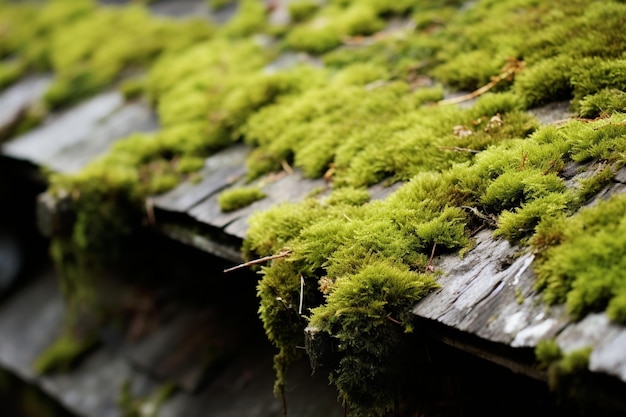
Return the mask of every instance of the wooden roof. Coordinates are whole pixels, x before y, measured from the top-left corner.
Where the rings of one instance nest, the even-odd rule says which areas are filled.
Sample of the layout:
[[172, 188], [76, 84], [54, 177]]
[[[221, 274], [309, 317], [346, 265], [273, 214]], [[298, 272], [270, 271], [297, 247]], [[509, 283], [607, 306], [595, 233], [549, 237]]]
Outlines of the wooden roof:
[[[485, 230], [475, 236], [477, 245], [462, 258], [455, 255], [440, 256], [433, 261], [444, 273], [438, 280], [442, 287], [414, 306], [413, 313], [431, 332], [431, 336], [476, 355], [537, 379], [546, 380], [548, 375], [534, 364], [519, 359], [511, 352], [535, 347], [543, 338], [555, 338], [565, 353], [584, 347], [593, 348], [588, 370], [626, 381], [626, 327], [611, 322], [604, 313], [590, 314], [580, 321], [573, 321], [561, 305], [548, 308], [541, 302], [541, 294], [534, 289], [535, 276], [530, 266], [534, 256]], [[199, 181], [183, 183], [165, 194], [151, 197], [145, 203], [154, 210], [154, 227], [172, 239], [205, 251], [233, 263], [242, 262], [239, 249], [248, 227], [247, 220], [252, 213], [282, 202], [301, 201], [314, 190], [329, 187], [323, 179], [310, 180], [297, 173], [284, 172], [259, 179], [256, 183], [268, 196], [243, 209], [230, 213], [222, 213], [217, 202], [220, 191], [243, 184], [246, 171], [244, 162], [250, 148], [239, 143], [206, 159]], [[103, 153], [118, 139], [133, 132], [158, 130], [158, 121], [152, 109], [143, 102], [125, 102], [119, 92], [107, 91], [48, 119], [41, 126], [2, 145], [2, 157], [61, 172], [74, 172]], [[60, 325], [62, 304], [48, 271], [47, 277], [36, 282], [24, 293], [0, 308], [0, 339], [17, 338], [11, 345], [0, 344], [0, 362], [30, 381], [35, 376], [27, 370], [36, 354], [49, 342]], [[92, 400], [103, 403], [85, 404], [92, 399], [83, 389], [99, 378], [115, 378], [117, 382], [131, 375], [151, 386], [157, 384], [152, 377], [137, 371], [120, 358], [103, 350], [88, 361], [78, 374], [43, 378], [40, 382], [44, 388], [84, 414], [109, 415], [103, 412], [91, 413], [111, 406], [113, 393]], [[139, 368], [148, 369], [161, 360], [162, 350], [176, 350], [171, 344], [180, 339], [185, 327], [199, 318], [191, 312], [184, 312], [151, 338], [126, 349], [126, 353]], [[41, 96], [52, 78], [47, 75], [37, 75], [22, 80], [0, 93], [0, 131], [9, 128], [19, 113]], [[563, 119], [568, 113], [562, 102], [533, 111], [544, 124]], [[598, 194], [597, 199], [626, 191], [626, 168], [616, 172], [615, 181]], [[193, 390], [200, 378], [189, 365], [184, 371], [178, 365], [175, 370], [162, 371], [169, 376], [180, 371], [179, 380]], [[565, 173], [571, 180], [594, 171], [598, 166], [569, 166]], [[32, 321], [49, 321], [48, 332], [24, 332]], [[377, 185], [370, 189], [373, 198], [384, 198], [396, 189]], [[170, 408], [178, 411], [188, 406], [177, 396]], [[274, 401], [264, 397], [262, 404], [272, 413], [276, 413]], [[272, 375], [263, 373], [264, 383], [270, 383]], [[37, 307], [26, 312], [30, 304]]]

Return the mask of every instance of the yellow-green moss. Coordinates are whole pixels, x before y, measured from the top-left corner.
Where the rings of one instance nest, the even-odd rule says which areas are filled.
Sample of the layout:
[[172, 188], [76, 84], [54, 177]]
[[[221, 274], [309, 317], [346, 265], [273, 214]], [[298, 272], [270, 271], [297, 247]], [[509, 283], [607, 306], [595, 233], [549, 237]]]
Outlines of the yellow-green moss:
[[172, 383], [166, 383], [155, 389], [148, 396], [142, 397], [137, 397], [133, 395], [132, 388], [132, 379], [126, 379], [120, 387], [117, 403], [121, 410], [123, 417], [153, 417], [157, 415], [163, 402], [173, 395], [176, 390], [176, 386]]
[[[305, 325], [314, 324], [340, 342], [339, 363], [330, 373], [342, 397], [357, 415], [383, 415], [394, 403], [393, 383], [401, 371], [391, 349], [404, 344], [412, 305], [435, 285], [430, 255], [471, 247], [470, 231], [495, 223], [497, 236], [530, 243], [537, 251], [538, 287], [544, 290], [548, 302], [564, 302], [577, 317], [590, 309], [607, 309], [611, 317], [625, 321], [626, 289], [619, 277], [622, 241], [608, 238], [624, 235], [622, 198], [573, 214], [612, 180], [612, 172], [625, 164], [624, 126], [624, 2], [583, 0], [546, 2], [531, 0], [477, 1], [457, 11], [460, 1], [361, 1], [333, 0], [293, 13], [293, 24], [274, 30], [268, 25], [265, 5], [251, 0], [239, 2], [237, 16], [218, 29], [201, 22], [175, 22], [149, 17], [142, 8], [105, 9], [85, 0], [51, 1], [42, 9], [2, 4], [0, 55], [9, 81], [33, 69], [53, 70], [57, 80], [46, 96], [54, 107], [84, 97], [138, 70], [148, 69], [140, 89], [157, 109], [163, 129], [158, 133], [134, 135], [117, 142], [109, 153], [74, 176], [52, 176], [52, 192], [69, 197], [77, 219], [68, 235], [55, 237], [52, 250], [67, 276], [68, 295], [80, 292], [80, 276], [93, 266], [91, 256], [118, 246], [111, 243], [138, 230], [145, 197], [169, 189], [201, 167], [205, 156], [240, 139], [255, 148], [248, 162], [250, 179], [291, 164], [310, 177], [325, 176], [334, 189], [329, 198], [284, 204], [252, 216], [243, 249], [246, 257], [268, 256], [289, 249], [289, 256], [264, 266], [258, 288], [261, 317], [269, 339], [276, 345], [277, 392], [282, 392], [287, 365], [299, 355]], [[543, 127], [523, 110], [550, 102], [571, 99], [572, 109], [584, 117], [609, 116], [597, 121], [574, 121], [558, 126]], [[280, 48], [320, 54], [326, 68], [297, 67], [272, 73], [263, 70]], [[448, 89], [473, 89], [491, 83], [493, 92], [481, 95], [470, 109], [437, 103]], [[569, 189], [560, 174], [566, 164], [574, 162], [608, 167]], [[407, 182], [384, 201], [369, 201], [365, 187], [381, 182]], [[386, 27], [389, 15], [403, 15], [417, 25], [372, 36]], [[259, 32], [276, 36], [263, 46], [252, 37]], [[138, 50], [133, 39], [147, 39]]]
[[297, 0], [288, 3], [288, 9], [291, 19], [296, 22], [301, 22], [306, 20], [313, 16], [320, 6], [320, 2], [316, 0]]
[[229, 212], [237, 210], [247, 206], [261, 199], [265, 198], [266, 194], [260, 189], [256, 187], [240, 187], [238, 188], [234, 188], [221, 192], [218, 198], [218, 202], [222, 211], [225, 212]]
[[399, 393], [405, 364], [401, 355], [406, 347], [404, 333], [412, 329], [410, 310], [415, 303], [436, 286], [433, 276], [411, 272], [407, 266], [375, 257], [365, 261], [366, 265], [360, 271], [337, 278], [333, 290], [327, 298], [325, 304], [312, 310], [310, 325], [335, 336], [341, 358], [338, 365], [331, 373], [331, 380], [336, 386], [344, 403], [351, 405], [351, 412], [360, 416], [379, 416], [393, 410]]
[[38, 356], [33, 366], [34, 370], [39, 374], [44, 374], [59, 371], [67, 371], [76, 363], [78, 359], [94, 346], [97, 341], [95, 337], [84, 338], [78, 337], [68, 333], [63, 333], [49, 346]]
[[570, 313], [579, 318], [585, 313], [591, 310], [606, 309], [612, 319], [622, 322], [626, 319], [626, 282], [620, 272], [623, 267], [625, 242], [623, 238], [626, 225], [626, 198], [621, 195], [583, 210], [571, 217], [559, 216], [558, 220], [542, 225], [533, 239], [533, 244], [542, 248], [539, 260], [535, 268], [538, 275], [538, 288], [544, 289], [544, 298], [548, 303], [565, 302]]
[[232, 38], [239, 38], [261, 33], [267, 28], [267, 11], [264, 2], [255, 0], [239, 0], [237, 6], [237, 12], [221, 29], [221, 33]]
[[370, 35], [384, 28], [385, 23], [377, 14], [376, 10], [368, 4], [355, 2], [346, 7], [336, 6], [332, 4], [324, 8], [311, 19], [292, 29], [285, 37], [285, 47], [317, 54], [324, 53], [340, 45], [346, 37], [358, 35]]

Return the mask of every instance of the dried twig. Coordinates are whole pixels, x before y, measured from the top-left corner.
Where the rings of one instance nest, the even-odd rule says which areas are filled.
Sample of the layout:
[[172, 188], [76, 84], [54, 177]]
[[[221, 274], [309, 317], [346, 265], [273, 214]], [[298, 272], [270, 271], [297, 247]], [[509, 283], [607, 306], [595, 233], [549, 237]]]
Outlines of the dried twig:
[[147, 218], [150, 225], [155, 225], [156, 223], [156, 217], [155, 217], [153, 201], [150, 197], [145, 202], [145, 206]]
[[459, 206], [462, 208], [466, 209], [470, 211], [477, 217], [485, 221], [488, 225], [493, 226], [495, 226], [497, 223], [496, 219], [493, 216], [484, 214], [474, 207], [468, 206]]
[[386, 316], [387, 319], [392, 322], [398, 325], [402, 325], [403, 324], [399, 321], [395, 319], [390, 316]]
[[433, 261], [436, 248], [436, 243], [437, 242], [433, 243], [433, 246], [430, 257], [428, 261], [428, 263], [426, 267], [426, 272], [432, 272], [434, 271], [434, 267], [432, 265], [432, 261]]
[[498, 75], [492, 78], [490, 82], [474, 91], [465, 95], [453, 98], [441, 100], [437, 103], [441, 105], [456, 104], [471, 100], [487, 92], [504, 80], [512, 80], [517, 73], [521, 72], [524, 66], [524, 62], [511, 57], [503, 67]]
[[289, 175], [293, 175], [294, 174], [294, 170], [293, 169], [286, 160], [281, 160], [281, 165], [284, 171], [288, 173]]
[[302, 315], [302, 311], [304, 298], [304, 286], [305, 284], [303, 276], [300, 273], [300, 294], [299, 311], [298, 315]]
[[264, 263], [271, 260], [280, 259], [288, 256], [293, 252], [289, 249], [285, 249], [277, 254], [272, 255], [253, 260], [246, 262], [224, 270], [223, 273], [227, 273], [247, 267], [258, 264]]
[[460, 152], [467, 152], [471, 153], [476, 154], [480, 153], [480, 151], [468, 148], [458, 147], [441, 147], [438, 149], [443, 150], [448, 150]]

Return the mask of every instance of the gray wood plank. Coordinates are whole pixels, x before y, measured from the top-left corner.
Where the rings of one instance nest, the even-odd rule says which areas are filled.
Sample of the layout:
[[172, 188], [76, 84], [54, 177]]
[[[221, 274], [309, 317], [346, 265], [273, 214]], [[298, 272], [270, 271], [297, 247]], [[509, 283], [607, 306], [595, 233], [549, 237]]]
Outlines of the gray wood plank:
[[2, 153], [15, 159], [25, 160], [40, 166], [44, 166], [59, 172], [76, 172], [90, 161], [106, 152], [113, 142], [131, 133], [155, 130], [158, 126], [156, 116], [146, 105], [139, 103], [124, 104], [123, 98], [119, 92], [109, 92], [97, 96], [48, 121], [38, 128], [3, 145]]
[[137, 366], [160, 379], [174, 382], [179, 386], [190, 392], [195, 392], [210, 372], [223, 364], [230, 354], [236, 352], [240, 342], [240, 337], [217, 312], [208, 307], [202, 310], [182, 312], [171, 320], [160, 325], [157, 331], [136, 342], [127, 341], [121, 351]]
[[592, 352], [590, 359], [590, 364], [589, 368], [591, 371], [605, 373], [619, 378], [623, 381], [626, 381], [626, 329], [621, 327], [617, 330], [612, 328], [611, 335], [603, 340]]
[[108, 116], [97, 123], [83, 141], [71, 144], [58, 150], [46, 162], [47, 166], [57, 171], [70, 173], [78, 171], [92, 160], [106, 153], [114, 142], [132, 133], [139, 132], [148, 132], [156, 130], [158, 126], [157, 118], [153, 111], [144, 104], [140, 103], [129, 103], [118, 109]]
[[217, 197], [208, 199], [205, 205], [199, 205], [189, 212], [190, 214], [197, 219], [219, 228], [223, 228], [227, 234], [244, 239], [248, 227], [247, 220], [254, 212], [265, 210], [275, 205], [286, 202], [296, 202], [301, 201], [313, 191], [326, 186], [324, 179], [313, 180], [305, 179], [298, 171], [293, 174], [283, 173], [281, 177], [277, 180], [263, 185], [263, 180], [257, 183], [266, 194], [266, 198], [258, 201], [240, 210], [230, 213], [222, 213], [217, 202]]
[[202, 179], [198, 182], [184, 182], [172, 190], [164, 194], [152, 198], [152, 202], [155, 209], [165, 210], [174, 212], [185, 213], [200, 202], [204, 200], [240, 179], [245, 173], [245, 159], [249, 152], [249, 148], [244, 145], [236, 145], [217, 153], [206, 160], [204, 167], [199, 174]]
[[20, 291], [0, 305], [0, 364], [3, 368], [8, 369], [25, 380], [30, 381], [34, 380], [36, 376], [33, 370], [32, 366], [39, 353], [49, 345], [60, 331], [62, 323], [64, 307], [54, 274], [50, 268], [41, 272], [40, 276]]
[[110, 115], [123, 104], [123, 97], [118, 92], [109, 92], [95, 97], [71, 109], [34, 130], [7, 143], [3, 146], [2, 151], [5, 155], [18, 159], [26, 160], [38, 165], [49, 165], [53, 157], [66, 147], [83, 142], [89, 137], [93, 129], [101, 120]]
[[39, 100], [52, 82], [52, 76], [43, 74], [29, 76], [21, 80], [4, 90], [0, 92], [0, 132], [10, 127], [25, 109]]

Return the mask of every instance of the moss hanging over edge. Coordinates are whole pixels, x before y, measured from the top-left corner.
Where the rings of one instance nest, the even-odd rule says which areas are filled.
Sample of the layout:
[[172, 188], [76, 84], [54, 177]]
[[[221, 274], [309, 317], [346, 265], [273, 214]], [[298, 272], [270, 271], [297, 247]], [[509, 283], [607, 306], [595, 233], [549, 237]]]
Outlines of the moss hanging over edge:
[[[603, 44], [576, 37], [561, 43], [563, 34], [574, 26], [556, 24], [568, 12], [576, 14], [572, 22], [601, 37], [624, 16], [622, 6], [611, 1], [606, 12], [596, 12], [581, 2], [560, 2], [552, 9], [523, 2], [502, 2], [492, 11], [493, 4], [479, 3], [467, 15], [436, 23], [429, 17], [417, 26], [420, 34], [406, 43], [393, 38], [387, 52], [402, 43], [403, 53], [389, 53], [384, 61], [374, 57], [375, 65], [347, 65], [354, 56], [337, 54], [326, 61], [337, 64], [337, 73], [322, 75], [344, 94], [347, 108], [323, 97], [333, 90], [288, 88], [274, 94], [274, 82], [260, 83], [259, 95], [234, 94], [241, 78], [251, 77], [255, 71], [240, 71], [224, 83], [228, 92], [206, 95], [216, 90], [211, 75], [192, 77], [194, 82], [173, 86], [194, 71], [182, 62], [180, 73], [167, 63], [164, 72], [150, 78], [145, 89], [158, 106], [167, 132], [129, 141], [112, 152], [108, 162], [120, 161], [113, 179], [92, 166], [92, 179], [106, 179], [110, 191], [91, 190], [78, 179], [67, 180], [77, 206], [84, 206], [70, 238], [77, 247], [90, 248], [92, 236], [101, 232], [93, 219], [115, 217], [108, 213], [99, 213], [95, 203], [109, 202], [123, 213], [133, 212], [132, 225], [139, 224], [143, 196], [170, 188], [200, 165], [203, 156], [242, 137], [255, 145], [268, 164], [257, 170], [259, 174], [277, 168], [283, 159], [293, 160], [312, 177], [328, 173], [337, 186], [363, 187], [391, 177], [391, 181], [413, 180], [386, 204], [345, 204], [328, 200], [331, 209], [308, 202], [304, 206], [316, 217], [299, 229], [272, 231], [273, 236], [248, 245], [256, 252], [275, 253], [285, 245], [295, 248], [290, 261], [278, 261], [263, 271], [265, 279], [258, 285], [268, 336], [279, 345], [278, 377], [295, 354], [293, 341], [302, 339], [303, 318], [299, 308], [302, 279], [307, 286], [306, 307], [324, 307], [324, 294], [330, 299], [342, 277], [356, 276], [363, 267], [360, 260], [378, 256], [390, 258], [414, 274], [430, 272], [429, 254], [439, 250], [454, 250], [467, 246], [469, 229], [479, 223], [464, 206], [498, 219], [498, 233], [506, 238], [524, 241], [544, 224], [564, 212], [572, 213], [599, 188], [588, 183], [580, 194], [564, 192], [558, 173], [565, 161], [607, 160], [620, 152], [620, 127], [602, 128], [594, 135], [575, 122], [564, 127], [561, 137], [549, 129], [539, 131], [533, 140], [524, 141], [536, 128], [536, 122], [521, 113], [522, 109], [557, 99], [574, 98], [573, 107], [593, 99], [600, 89], [623, 91], [622, 62], [605, 63], [617, 55]], [[507, 58], [524, 59], [525, 71], [497, 88], [511, 91], [485, 96], [468, 113], [455, 108], [423, 108], [413, 113], [414, 108], [439, 98], [440, 91], [413, 91], [415, 82], [428, 73], [457, 88], [475, 88], [495, 77]], [[273, 141], [240, 128], [252, 129], [253, 115], [273, 111], [289, 100], [299, 100], [282, 91], [294, 91], [327, 107], [317, 116], [304, 106], [304, 123], [296, 123], [289, 138]], [[370, 1], [364, 6], [334, 1], [330, 10], [319, 10], [320, 15], [334, 21], [329, 13], [339, 11], [335, 32], [318, 39], [339, 44], [345, 34], [367, 34], [380, 28], [383, 15], [397, 11], [381, 9]], [[316, 135], [341, 120], [364, 115], [382, 115], [379, 126], [370, 130], [353, 125], [336, 134]], [[258, 7], [225, 37], [231, 40], [261, 28]], [[529, 21], [541, 16], [521, 34], [512, 31], [506, 20], [518, 17], [520, 8], [531, 10]], [[301, 149], [296, 141], [310, 130], [319, 142]], [[274, 315], [283, 316], [287, 335], [280, 335], [271, 322]], [[345, 131], [359, 130], [359, 137], [349, 137], [349, 146], [337, 147]], [[286, 212], [270, 219], [281, 230]], [[343, 387], [347, 401], [362, 398]], [[504, 27], [508, 36], [497, 45], [491, 39], [501, 39]], [[130, 231], [122, 226], [115, 232], [122, 236]], [[467, 63], [461, 71], [455, 71], [458, 63]], [[218, 126], [206, 124], [206, 114]], [[580, 52], [572, 59], [570, 47]], [[322, 291], [310, 291], [318, 282]], [[424, 34], [430, 31], [434, 36], [427, 41]], [[303, 209], [287, 206], [302, 215]], [[528, 51], [525, 41], [537, 52]], [[136, 146], [141, 152], [127, 152]], [[375, 142], [392, 144], [380, 147]], [[490, 15], [495, 18], [482, 25]]]

